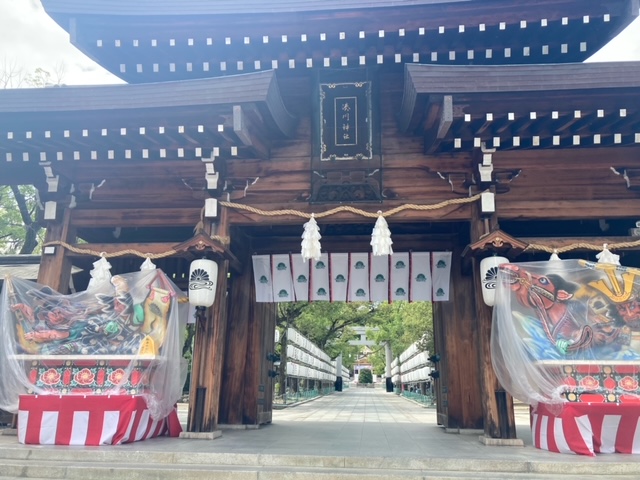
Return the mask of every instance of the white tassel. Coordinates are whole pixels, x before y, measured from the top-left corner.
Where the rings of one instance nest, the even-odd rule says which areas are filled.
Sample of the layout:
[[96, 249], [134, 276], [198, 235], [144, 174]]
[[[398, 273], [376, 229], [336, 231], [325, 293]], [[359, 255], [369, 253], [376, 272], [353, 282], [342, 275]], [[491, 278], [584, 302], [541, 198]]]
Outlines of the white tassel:
[[93, 268], [90, 273], [91, 277], [87, 290], [95, 287], [104, 282], [110, 282], [111, 278], [111, 272], [110, 274], [111, 265], [103, 255], [99, 260], [93, 263]]
[[370, 244], [372, 247], [374, 257], [375, 256], [389, 255], [393, 253], [392, 246], [391, 233], [381, 211], [378, 211], [378, 218], [375, 224], [372, 234], [372, 238]]
[[558, 254], [556, 249], [554, 249], [549, 259], [550, 262], [557, 261], [561, 261], [561, 259]]
[[301, 250], [301, 255], [304, 261], [309, 260], [307, 259], [319, 260], [321, 256], [321, 248], [320, 241], [321, 237], [318, 225], [315, 220], [315, 215], [312, 213], [310, 220], [304, 224], [304, 230], [302, 235]]
[[156, 269], [156, 265], [147, 257], [145, 261], [143, 263], [140, 268], [141, 271], [154, 270]]
[[619, 260], [620, 256], [612, 253], [607, 249], [608, 245], [604, 243], [603, 247], [603, 251], [596, 255], [598, 261], [597, 263], [611, 264], [615, 265], [620, 266]]

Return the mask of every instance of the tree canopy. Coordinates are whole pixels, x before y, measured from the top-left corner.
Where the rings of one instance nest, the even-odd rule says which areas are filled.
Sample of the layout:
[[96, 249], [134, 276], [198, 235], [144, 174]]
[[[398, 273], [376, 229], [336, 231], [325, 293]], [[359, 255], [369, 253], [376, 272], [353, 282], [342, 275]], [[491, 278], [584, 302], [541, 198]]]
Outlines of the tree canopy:
[[361, 369], [359, 373], [358, 379], [358, 383], [363, 384], [369, 384], [373, 383], [373, 376], [371, 370], [367, 369]]
[[[378, 342], [379, 346], [374, 348], [371, 357], [375, 373], [384, 374], [385, 359], [383, 343], [390, 342], [394, 356], [398, 355], [414, 342], [421, 341], [423, 349], [433, 350], [433, 328], [431, 303], [426, 302], [410, 303], [405, 302], [383, 303], [343, 303], [316, 302], [312, 303], [278, 303], [278, 327], [284, 330], [288, 327], [293, 327], [333, 358], [343, 353], [343, 366], [351, 368], [361, 352], [361, 347], [349, 345], [349, 341], [357, 338], [351, 327], [358, 326], [371, 327], [371, 332], [366, 336]], [[283, 346], [286, 339], [283, 335], [281, 341]]]
[[[36, 188], [31, 185], [1, 185], [0, 190], [0, 254], [27, 254], [38, 252], [38, 247], [42, 242], [42, 212]], [[18, 66], [17, 60], [10, 61], [5, 58], [0, 65], [0, 88], [4, 89], [29, 87], [34, 88], [41, 88], [61, 85], [65, 74], [65, 67], [63, 63], [56, 65], [53, 74], [42, 68], [37, 68], [32, 72], [28, 72]]]
[[368, 326], [379, 329], [371, 332], [368, 336], [377, 342], [381, 346], [370, 355], [375, 374], [385, 374], [385, 354], [383, 346], [385, 342], [390, 342], [393, 356], [397, 357], [413, 343], [420, 342], [420, 349], [433, 351], [433, 327], [432, 304], [428, 302], [409, 303], [405, 302], [395, 302], [391, 303], [382, 303], [374, 305], [374, 314]]
[[0, 186], [0, 254], [30, 254], [38, 251], [38, 246], [41, 242], [43, 231], [41, 221], [42, 217], [36, 190], [34, 186], [13, 186]]

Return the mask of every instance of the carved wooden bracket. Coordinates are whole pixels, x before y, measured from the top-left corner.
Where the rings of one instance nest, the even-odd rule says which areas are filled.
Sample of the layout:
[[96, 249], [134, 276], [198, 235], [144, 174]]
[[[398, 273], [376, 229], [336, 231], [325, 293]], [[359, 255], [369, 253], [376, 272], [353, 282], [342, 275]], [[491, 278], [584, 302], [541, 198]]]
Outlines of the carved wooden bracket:
[[499, 253], [512, 259], [517, 256], [525, 250], [528, 244], [517, 239], [498, 229], [484, 236], [479, 240], [468, 245], [464, 250], [462, 256], [467, 257], [484, 256], [488, 253]]
[[227, 243], [220, 240], [212, 238], [203, 233], [198, 233], [192, 238], [173, 247], [177, 252], [189, 253], [195, 257], [206, 255], [208, 253], [217, 260], [228, 260], [232, 269], [236, 271], [241, 271], [241, 263], [230, 250]]

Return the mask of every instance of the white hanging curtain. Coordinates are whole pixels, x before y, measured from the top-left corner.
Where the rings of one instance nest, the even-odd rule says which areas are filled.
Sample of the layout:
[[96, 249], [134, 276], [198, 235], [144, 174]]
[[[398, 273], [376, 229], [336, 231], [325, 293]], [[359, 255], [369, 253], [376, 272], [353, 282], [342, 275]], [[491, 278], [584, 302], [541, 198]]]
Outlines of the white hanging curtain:
[[347, 299], [347, 293], [349, 274], [348, 253], [332, 253], [330, 256], [331, 292], [331, 301], [345, 302]]
[[330, 301], [330, 292], [329, 271], [328, 256], [327, 252], [320, 255], [320, 260], [309, 260], [312, 262], [311, 273], [311, 288], [310, 301]]
[[433, 289], [433, 297], [434, 301], [449, 301], [451, 264], [452, 254], [451, 252], [432, 252], [432, 267]]
[[410, 269], [409, 254], [407, 251], [402, 253], [395, 253], [391, 255], [390, 278], [390, 300], [392, 301], [409, 300], [409, 273]]
[[252, 257], [253, 263], [253, 267], [256, 296], [256, 302], [260, 303], [273, 302], [273, 288], [271, 270], [271, 255], [255, 255]]
[[377, 256], [373, 255], [370, 260], [370, 300], [376, 302], [389, 301], [389, 256], [387, 255]]
[[369, 280], [369, 253], [350, 253], [348, 299], [351, 302], [357, 302], [370, 301]]
[[312, 262], [306, 262], [300, 254], [292, 254], [290, 258], [291, 260], [291, 265], [293, 285], [296, 301], [307, 302], [309, 298], [310, 267]]
[[294, 292], [289, 254], [278, 254], [276, 255], [272, 255], [271, 260], [273, 287], [273, 296], [274, 302], [290, 302], [295, 301], [295, 296]]
[[411, 274], [410, 287], [410, 301], [432, 301], [432, 287], [431, 264], [431, 252], [411, 252], [410, 257], [410, 270]]

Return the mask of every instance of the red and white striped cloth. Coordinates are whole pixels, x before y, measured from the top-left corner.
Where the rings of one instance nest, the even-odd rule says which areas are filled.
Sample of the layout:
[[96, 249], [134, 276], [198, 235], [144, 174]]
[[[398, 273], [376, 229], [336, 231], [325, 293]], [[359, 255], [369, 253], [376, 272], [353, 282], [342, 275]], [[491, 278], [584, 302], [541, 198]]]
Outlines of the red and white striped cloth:
[[24, 444], [51, 445], [113, 445], [138, 441], [166, 434], [170, 436], [178, 436], [182, 430], [175, 410], [167, 417], [159, 421], [152, 420], [143, 397], [139, 396], [87, 396], [21, 395], [19, 401], [18, 424], [18, 441]]
[[535, 447], [546, 450], [561, 453], [572, 453], [593, 456], [597, 453], [617, 453], [636, 454], [640, 453], [640, 403], [621, 404], [605, 403], [567, 403], [558, 407], [541, 404], [532, 412], [532, 433]]

